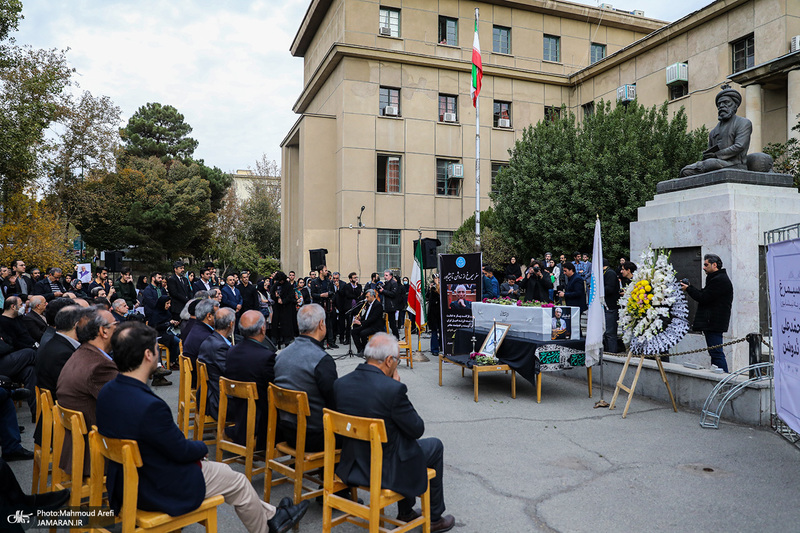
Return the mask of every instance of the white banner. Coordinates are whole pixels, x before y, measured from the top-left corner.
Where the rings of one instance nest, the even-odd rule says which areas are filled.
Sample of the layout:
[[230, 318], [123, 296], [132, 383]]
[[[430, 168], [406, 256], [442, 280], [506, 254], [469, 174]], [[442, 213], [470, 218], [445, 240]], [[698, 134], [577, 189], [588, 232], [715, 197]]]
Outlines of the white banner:
[[774, 382], [776, 409], [779, 417], [796, 432], [800, 433], [800, 239], [770, 244], [767, 254], [767, 262], [772, 320], [772, 344], [774, 352]]

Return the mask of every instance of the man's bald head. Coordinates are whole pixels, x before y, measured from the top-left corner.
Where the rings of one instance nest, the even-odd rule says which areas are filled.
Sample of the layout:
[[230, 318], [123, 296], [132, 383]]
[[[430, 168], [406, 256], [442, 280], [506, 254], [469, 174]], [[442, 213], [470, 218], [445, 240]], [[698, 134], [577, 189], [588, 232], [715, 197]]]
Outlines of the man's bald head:
[[258, 311], [254, 310], [249, 310], [242, 314], [239, 323], [239, 332], [246, 338], [250, 338], [258, 341], [262, 341], [265, 335], [266, 321], [264, 315]]

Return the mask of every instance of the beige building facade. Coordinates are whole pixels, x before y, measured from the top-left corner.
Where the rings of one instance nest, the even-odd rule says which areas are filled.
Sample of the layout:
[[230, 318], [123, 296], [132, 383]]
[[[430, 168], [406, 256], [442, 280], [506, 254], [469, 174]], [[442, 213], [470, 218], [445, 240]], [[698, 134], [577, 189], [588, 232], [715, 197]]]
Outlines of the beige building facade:
[[480, 209], [489, 207], [492, 175], [509, 160], [509, 150], [527, 127], [566, 107], [580, 118], [592, 111], [594, 102], [635, 96], [648, 107], [669, 100], [672, 112], [685, 107], [691, 128], [717, 123], [713, 98], [720, 84], [729, 80], [746, 96], [739, 112], [754, 121], [752, 152], [769, 142], [785, 141], [800, 110], [800, 53], [790, 53], [792, 37], [800, 34], [800, 0], [719, 0], [671, 24], [630, 13], [552, 0], [489, 1], [427, 0], [312, 0], [291, 47], [292, 55], [304, 57], [304, 88], [293, 109], [300, 116], [282, 143], [282, 263], [285, 269], [310, 270], [308, 249], [325, 248], [330, 269], [357, 272], [363, 277], [388, 267], [409, 274], [413, 261], [412, 241], [420, 237], [436, 237], [445, 242], [475, 209], [475, 110], [470, 99], [471, 59], [475, 8], [479, 8], [479, 31], [484, 72], [480, 103]]

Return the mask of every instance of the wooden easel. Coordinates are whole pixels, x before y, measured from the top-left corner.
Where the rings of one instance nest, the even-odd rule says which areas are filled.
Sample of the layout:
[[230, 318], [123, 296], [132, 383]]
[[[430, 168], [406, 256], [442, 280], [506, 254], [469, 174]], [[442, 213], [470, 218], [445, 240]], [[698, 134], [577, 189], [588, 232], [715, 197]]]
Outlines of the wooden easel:
[[[621, 389], [628, 393], [628, 397], [622, 417], [626, 418], [627, 413], [632, 400], [633, 396], [643, 364], [645, 357], [641, 355], [633, 381], [630, 388], [624, 385], [623, 381], [628, 369], [633, 354], [629, 352], [618, 380], [616, 386], [609, 408], [609, 410], [614, 409], [616, 400]], [[677, 407], [666, 376], [660, 356], [656, 356], [655, 359], [658, 366], [661, 377], [667, 389], [674, 411], [677, 412]]]

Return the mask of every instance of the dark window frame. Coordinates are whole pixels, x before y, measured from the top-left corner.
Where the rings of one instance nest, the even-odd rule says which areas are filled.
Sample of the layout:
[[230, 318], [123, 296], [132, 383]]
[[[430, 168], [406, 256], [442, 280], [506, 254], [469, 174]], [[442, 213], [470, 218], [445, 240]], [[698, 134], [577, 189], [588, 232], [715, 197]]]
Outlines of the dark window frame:
[[[376, 192], [381, 193], [385, 193], [398, 194], [402, 192], [402, 156], [398, 154], [392, 154], [378, 153], [376, 163]], [[390, 172], [395, 171], [389, 167], [393, 162], [396, 159], [397, 167], [397, 177], [390, 176]], [[396, 179], [396, 184], [392, 182]]]
[[493, 53], [496, 53], [510, 55], [512, 50], [511, 45], [511, 29], [512, 28], [498, 25], [493, 25], [493, 45], [492, 49]]
[[[560, 36], [544, 34], [543, 39], [543, 60], [546, 61], [556, 63], [561, 63], [561, 57]], [[552, 59], [552, 44], [548, 48], [548, 39], [555, 43], [555, 55], [556, 59]]]
[[448, 46], [458, 47], [458, 19], [456, 18], [442, 16], [440, 15], [438, 19], [438, 44]]
[[[499, 119], [507, 119], [511, 121], [511, 110], [512, 103], [508, 101], [495, 100], [493, 103], [493, 127], [499, 127]], [[510, 123], [509, 128], [512, 128], [511, 122]], [[505, 116], [502, 115], [505, 111]]]
[[732, 73], [736, 73], [753, 67], [755, 58], [755, 50], [754, 33], [731, 42]]
[[455, 113], [456, 117], [455, 122], [458, 122], [458, 95], [439, 93], [438, 97], [439, 111], [439, 122], [444, 122], [444, 113]]
[[460, 160], [456, 159], [440, 158], [436, 158], [436, 196], [445, 197], [462, 197], [463, 178], [449, 178], [447, 175], [447, 166], [451, 164], [462, 164]]
[[400, 101], [400, 90], [399, 88], [384, 86], [380, 86], [379, 91], [379, 114], [384, 117], [384, 108], [389, 105], [396, 105], [398, 112], [397, 116], [401, 116]]
[[[607, 50], [607, 45], [600, 43], [590, 43], [590, 64], [593, 64], [605, 58]], [[597, 50], [601, 51], [599, 58], [595, 52]]]
[[[387, 6], [379, 6], [379, 27], [389, 26], [390, 30], [390, 34], [389, 37], [400, 38], [401, 34], [401, 9]], [[396, 28], [393, 29], [391, 13], [397, 13], [397, 21]], [[386, 12], [386, 19], [384, 22], [384, 12]]]

